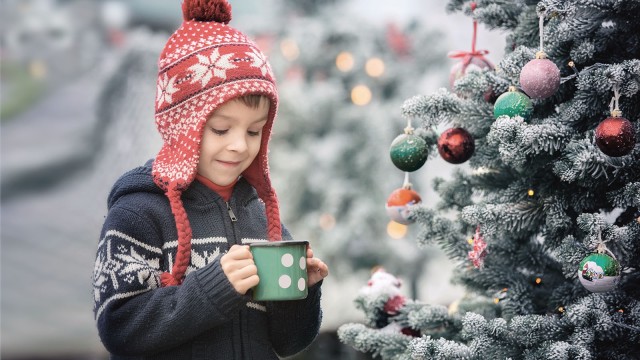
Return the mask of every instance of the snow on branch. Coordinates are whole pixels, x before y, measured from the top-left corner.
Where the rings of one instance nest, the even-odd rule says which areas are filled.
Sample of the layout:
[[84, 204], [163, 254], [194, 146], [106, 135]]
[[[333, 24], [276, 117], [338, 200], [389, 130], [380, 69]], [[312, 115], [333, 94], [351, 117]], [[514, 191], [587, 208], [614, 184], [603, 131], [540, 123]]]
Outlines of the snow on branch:
[[462, 100], [456, 95], [441, 87], [438, 91], [430, 95], [418, 95], [410, 98], [403, 103], [401, 111], [402, 115], [409, 118], [417, 117], [422, 119], [425, 127], [435, 126], [444, 121], [451, 120], [450, 116], [443, 114], [460, 114]]
[[565, 143], [570, 139], [573, 134], [571, 128], [558, 123], [552, 119], [546, 120], [541, 124], [537, 125], [531, 125], [526, 123], [521, 117], [517, 116], [513, 118], [506, 116], [500, 116], [492, 125], [489, 133], [487, 137], [489, 143], [497, 147], [504, 162], [515, 167], [523, 167], [529, 156], [536, 155], [543, 153], [551, 155], [563, 148]]
[[468, 255], [469, 248], [467, 242], [459, 236], [462, 231], [461, 225], [445, 218], [437, 216], [435, 211], [424, 206], [419, 205], [412, 207], [412, 212], [414, 217], [420, 225], [421, 229], [416, 240], [419, 246], [424, 246], [435, 243], [441, 246], [444, 251], [450, 258], [455, 259], [466, 260]]
[[442, 359], [471, 359], [473, 358], [471, 349], [466, 345], [457, 343], [443, 338], [436, 339], [426, 336], [427, 337], [418, 338], [411, 341], [408, 348], [410, 353], [411, 359], [421, 360]]
[[629, 183], [622, 188], [611, 192], [607, 194], [608, 200], [617, 207], [624, 208], [630, 206], [632, 206], [640, 208], [640, 182], [632, 182], [634, 183]]
[[[468, 206], [463, 209], [461, 213], [462, 220], [470, 224], [483, 224], [483, 231], [486, 236], [492, 236], [499, 233], [510, 234], [515, 237], [519, 233], [527, 233], [538, 230], [544, 220], [544, 216], [543, 207], [538, 204], [531, 202], [520, 202], [518, 203], [496, 204], [483, 204]], [[499, 223], [500, 228], [497, 227]]]
[[407, 360], [412, 359], [403, 353], [407, 348], [412, 337], [403, 334], [398, 332], [387, 331], [382, 329], [373, 329], [361, 324], [352, 323], [341, 326], [338, 330], [338, 337], [344, 343], [353, 347], [358, 351], [363, 352], [370, 353], [374, 356], [380, 356], [384, 359], [389, 360]]

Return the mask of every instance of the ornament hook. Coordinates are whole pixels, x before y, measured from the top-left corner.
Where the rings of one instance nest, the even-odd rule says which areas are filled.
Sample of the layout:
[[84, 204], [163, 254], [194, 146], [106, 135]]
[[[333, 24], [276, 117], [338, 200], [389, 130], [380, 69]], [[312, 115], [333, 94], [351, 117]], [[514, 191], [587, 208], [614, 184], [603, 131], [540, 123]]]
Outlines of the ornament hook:
[[409, 190], [412, 189], [412, 185], [409, 180], [409, 172], [405, 172], [405, 175], [403, 184], [402, 188]]
[[619, 99], [620, 97], [619, 86], [616, 84], [613, 85], [613, 89], [614, 95], [610, 103], [610, 112], [612, 117], [618, 117], [622, 116], [622, 113], [619, 108]]

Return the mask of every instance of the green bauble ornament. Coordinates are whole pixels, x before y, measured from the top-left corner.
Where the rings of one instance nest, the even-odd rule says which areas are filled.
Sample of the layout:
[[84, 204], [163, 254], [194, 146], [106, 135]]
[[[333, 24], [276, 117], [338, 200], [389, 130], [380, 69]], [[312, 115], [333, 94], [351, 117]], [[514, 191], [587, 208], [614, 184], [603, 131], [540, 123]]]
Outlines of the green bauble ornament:
[[531, 100], [528, 96], [521, 92], [517, 91], [515, 87], [510, 87], [509, 91], [499, 96], [494, 105], [494, 116], [497, 120], [498, 116], [506, 115], [510, 117], [519, 116], [523, 118], [526, 122], [530, 119], [533, 112], [533, 105]]
[[581, 262], [578, 271], [578, 277], [582, 285], [588, 290], [595, 293], [612, 291], [616, 286], [620, 277], [620, 266], [617, 260], [605, 253], [596, 253], [585, 257]]
[[428, 153], [425, 140], [415, 134], [410, 133], [406, 134], [401, 134], [394, 139], [390, 147], [390, 156], [394, 165], [401, 170], [407, 172], [412, 172], [419, 169], [426, 162]]

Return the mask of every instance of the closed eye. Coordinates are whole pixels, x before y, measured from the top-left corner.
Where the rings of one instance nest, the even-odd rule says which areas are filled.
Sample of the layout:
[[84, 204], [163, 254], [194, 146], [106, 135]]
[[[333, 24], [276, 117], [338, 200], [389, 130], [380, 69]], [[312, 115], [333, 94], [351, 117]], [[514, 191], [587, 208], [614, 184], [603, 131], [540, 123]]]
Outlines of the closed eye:
[[214, 128], [210, 128], [213, 133], [217, 135], [221, 136], [227, 133], [229, 131], [227, 130], [219, 130]]
[[259, 131], [248, 131], [249, 136], [258, 136], [262, 133]]

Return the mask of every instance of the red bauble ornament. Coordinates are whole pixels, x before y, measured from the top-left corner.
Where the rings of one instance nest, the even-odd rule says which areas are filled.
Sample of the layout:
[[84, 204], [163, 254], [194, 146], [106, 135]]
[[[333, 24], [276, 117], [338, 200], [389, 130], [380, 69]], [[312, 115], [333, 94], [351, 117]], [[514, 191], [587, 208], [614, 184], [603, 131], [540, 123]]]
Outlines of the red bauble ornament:
[[605, 154], [612, 157], [619, 157], [629, 154], [634, 148], [636, 143], [635, 132], [634, 128], [630, 121], [620, 115], [622, 114], [614, 111], [612, 115], [601, 122], [596, 129], [595, 134], [595, 142], [599, 149]]
[[469, 132], [462, 128], [451, 128], [441, 134], [438, 140], [438, 151], [441, 157], [446, 161], [453, 164], [458, 164], [463, 163], [469, 159], [473, 155], [475, 148], [475, 142], [473, 138], [469, 133]]
[[410, 214], [409, 207], [421, 203], [421, 199], [420, 195], [409, 187], [405, 187], [394, 190], [387, 199], [386, 208], [387, 214], [392, 220], [401, 224], [406, 225], [413, 223], [416, 220], [410, 218]]
[[525, 93], [531, 98], [542, 99], [550, 97], [558, 90], [560, 83], [560, 71], [554, 63], [546, 58], [546, 56], [543, 52], [539, 52], [534, 60], [532, 60], [523, 67], [520, 74], [520, 85]]

